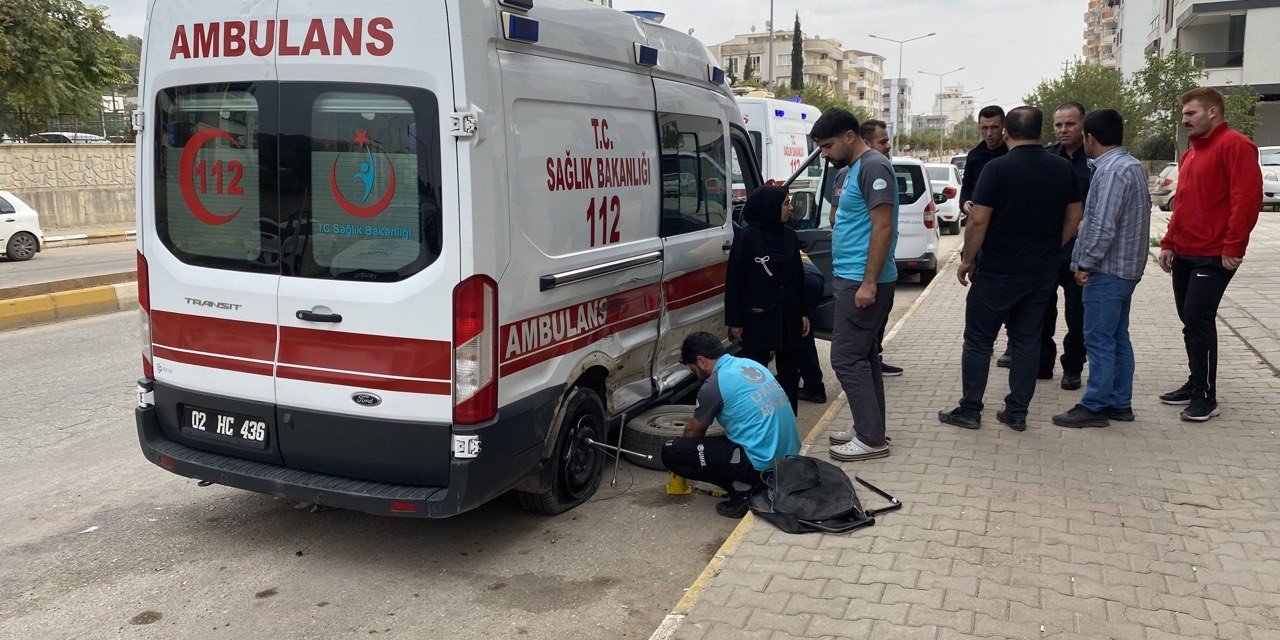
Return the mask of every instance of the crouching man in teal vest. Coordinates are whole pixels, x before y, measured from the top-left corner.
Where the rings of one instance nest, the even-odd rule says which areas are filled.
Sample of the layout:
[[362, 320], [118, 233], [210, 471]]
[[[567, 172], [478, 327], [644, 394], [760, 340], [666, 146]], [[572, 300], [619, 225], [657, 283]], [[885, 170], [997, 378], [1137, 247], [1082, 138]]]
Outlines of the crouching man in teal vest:
[[[698, 393], [693, 419], [688, 422], [682, 437], [666, 442], [661, 453], [662, 462], [671, 471], [684, 478], [711, 483], [728, 491], [729, 499], [717, 505], [716, 512], [725, 517], [740, 518], [747, 512], [750, 494], [761, 483], [761, 472], [771, 468], [774, 460], [799, 453], [800, 445], [795, 417], [787, 395], [767, 368], [752, 360], [726, 355], [720, 339], [710, 333], [698, 332], [687, 337], [682, 345], [681, 362], [689, 367], [704, 383]], [[706, 433], [713, 421], [718, 421], [726, 432], [725, 436], [707, 437]]]

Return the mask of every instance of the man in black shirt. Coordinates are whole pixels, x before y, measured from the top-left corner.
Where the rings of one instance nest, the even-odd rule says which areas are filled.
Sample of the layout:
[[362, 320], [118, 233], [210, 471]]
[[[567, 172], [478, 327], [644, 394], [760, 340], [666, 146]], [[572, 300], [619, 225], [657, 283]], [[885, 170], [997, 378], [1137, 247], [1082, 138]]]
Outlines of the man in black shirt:
[[[1061, 387], [1066, 390], [1078, 390], [1081, 386], [1081, 375], [1086, 359], [1086, 351], [1083, 332], [1084, 312], [1081, 287], [1075, 282], [1075, 275], [1069, 266], [1075, 243], [1074, 237], [1064, 248], [1060, 256], [1060, 264], [1056, 285], [1062, 289], [1067, 333], [1063, 338], [1061, 362], [1063, 369]], [[1083, 147], [1083, 121], [1086, 114], [1082, 104], [1069, 102], [1058, 107], [1054, 114], [1054, 131], [1057, 142], [1047, 148], [1048, 152], [1068, 160], [1076, 177], [1081, 201], [1087, 200], [1092, 171]], [[1039, 379], [1052, 379], [1056, 352], [1055, 334], [1057, 322], [1057, 305], [1056, 294], [1047, 307], [1042, 324]]]
[[1004, 155], [1009, 151], [1004, 139], [1004, 122], [1005, 114], [1001, 106], [991, 105], [980, 109], [978, 123], [982, 141], [973, 149], [968, 152], [962, 183], [960, 198], [962, 209], [966, 216], [971, 216], [972, 198], [976, 186], [983, 170], [988, 162]]
[[1084, 211], [1075, 174], [1067, 160], [1049, 154], [1038, 142], [1044, 117], [1038, 109], [1025, 106], [1012, 110], [1005, 119], [1005, 136], [1011, 151], [988, 163], [973, 194], [973, 214], [966, 231], [963, 258], [956, 275], [963, 286], [973, 283], [967, 298], [962, 366], [963, 396], [957, 409], [939, 412], [939, 421], [972, 430], [979, 427], [993, 346], [1001, 324], [1008, 326], [1013, 358], [1004, 410], [997, 413], [997, 419], [1017, 431], [1025, 430], [1029, 403], [1034, 395], [1042, 317], [1055, 287], [1060, 251], [1075, 234]]

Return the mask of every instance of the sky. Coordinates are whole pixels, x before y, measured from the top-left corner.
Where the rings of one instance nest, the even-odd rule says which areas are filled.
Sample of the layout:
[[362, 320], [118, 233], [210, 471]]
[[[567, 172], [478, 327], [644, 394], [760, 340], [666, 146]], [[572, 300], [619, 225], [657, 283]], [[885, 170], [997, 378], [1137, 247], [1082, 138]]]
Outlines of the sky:
[[[900, 40], [934, 32], [938, 34], [906, 45], [902, 62], [903, 75], [914, 81], [913, 113], [930, 110], [939, 79], [919, 72], [944, 73], [963, 66], [965, 69], [946, 78], [946, 85], [961, 84], [976, 98], [979, 106], [994, 103], [1012, 109], [1043, 79], [1060, 75], [1063, 63], [1080, 55], [1087, 0], [774, 0], [774, 12], [779, 28], [791, 29], [798, 10], [805, 35], [837, 39], [847, 47], [884, 55], [886, 77], [896, 77], [899, 63], [898, 45], [869, 37], [869, 33]], [[707, 45], [718, 44], [755, 26], [762, 31], [769, 16], [769, 0], [614, 0], [615, 8], [625, 10], [645, 9], [666, 12], [665, 25], [687, 32], [690, 28]], [[147, 0], [89, 0], [109, 7], [111, 28], [122, 34], [142, 35]]]

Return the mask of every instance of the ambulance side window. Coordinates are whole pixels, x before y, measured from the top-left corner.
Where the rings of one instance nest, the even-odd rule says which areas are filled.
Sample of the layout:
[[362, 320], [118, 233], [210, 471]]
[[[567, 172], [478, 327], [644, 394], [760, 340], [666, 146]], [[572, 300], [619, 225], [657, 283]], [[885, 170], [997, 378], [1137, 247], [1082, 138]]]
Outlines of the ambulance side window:
[[662, 176], [662, 215], [660, 227], [661, 237], [669, 237], [723, 225], [726, 219], [730, 186], [730, 177], [726, 168], [727, 158], [722, 122], [718, 119], [676, 114], [659, 114], [659, 133], [661, 149], [660, 165]]
[[159, 122], [155, 136], [155, 208], [157, 232], [162, 242], [185, 264], [242, 271], [275, 271], [278, 263], [278, 233], [272, 208], [263, 206], [264, 198], [261, 186], [265, 166], [274, 169], [270, 160], [262, 162], [261, 140], [270, 136], [259, 100], [259, 86], [242, 84], [177, 87], [161, 91], [157, 96]]

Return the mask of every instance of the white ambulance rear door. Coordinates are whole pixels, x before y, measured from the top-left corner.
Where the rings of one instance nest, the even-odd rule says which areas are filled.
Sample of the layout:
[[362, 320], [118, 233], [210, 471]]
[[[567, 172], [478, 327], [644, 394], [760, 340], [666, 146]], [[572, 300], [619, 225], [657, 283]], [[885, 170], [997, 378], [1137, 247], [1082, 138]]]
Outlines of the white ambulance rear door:
[[[273, 369], [277, 343], [276, 294], [279, 282], [279, 233], [273, 177], [274, 165], [275, 48], [261, 44], [274, 38], [276, 2], [249, 3], [230, 10], [223, 4], [194, 0], [155, 1], [148, 24], [142, 98], [145, 125], [141, 134], [138, 229], [149, 278], [154, 377], [158, 383], [207, 394], [263, 403], [274, 403]], [[250, 48], [240, 37], [256, 34], [260, 46]]]
[[280, 146], [279, 176], [284, 247], [278, 301], [280, 340], [277, 373], [278, 405], [330, 415], [447, 423], [452, 420], [452, 292], [460, 280], [456, 149], [447, 124], [455, 106], [447, 3], [394, 0], [354, 5], [306, 0], [280, 0], [277, 19], [289, 29], [278, 56]]

